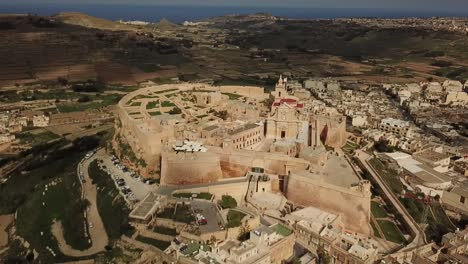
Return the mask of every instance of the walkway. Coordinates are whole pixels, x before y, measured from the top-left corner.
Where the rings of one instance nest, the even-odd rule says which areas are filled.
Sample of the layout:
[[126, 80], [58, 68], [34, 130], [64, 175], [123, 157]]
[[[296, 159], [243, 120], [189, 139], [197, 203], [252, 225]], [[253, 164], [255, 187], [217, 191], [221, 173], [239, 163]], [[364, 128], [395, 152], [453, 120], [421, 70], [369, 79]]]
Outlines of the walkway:
[[[66, 256], [80, 257], [92, 255], [104, 251], [109, 242], [105, 228], [97, 208], [97, 190], [95, 185], [93, 184], [88, 172], [88, 168], [91, 162], [96, 159], [96, 155], [93, 155], [92, 157], [82, 162], [82, 170], [85, 183], [82, 185], [84, 196], [90, 203], [87, 214], [87, 218], [90, 238], [92, 242], [92, 246], [85, 250], [78, 250], [74, 249], [67, 244], [66, 243], [63, 236], [63, 230], [60, 222], [55, 222], [52, 226], [52, 234], [56, 237], [60, 251]], [[97, 152], [104, 152], [103, 148]]]
[[367, 162], [371, 156], [361, 150], [356, 150], [356, 156], [378, 184], [393, 205], [402, 216], [405, 221], [409, 226], [415, 235], [414, 239], [406, 246], [399, 251], [404, 251], [418, 247], [425, 244], [425, 236], [423, 231], [406, 210], [402, 204], [401, 204], [396, 196], [387, 185], [380, 177], [374, 169]]

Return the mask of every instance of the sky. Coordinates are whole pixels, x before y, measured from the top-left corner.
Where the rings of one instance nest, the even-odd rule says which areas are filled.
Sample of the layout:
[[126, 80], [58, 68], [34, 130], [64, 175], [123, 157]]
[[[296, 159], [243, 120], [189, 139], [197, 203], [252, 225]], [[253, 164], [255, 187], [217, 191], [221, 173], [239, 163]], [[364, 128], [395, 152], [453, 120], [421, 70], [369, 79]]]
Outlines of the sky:
[[240, 7], [244, 6], [249, 7], [255, 6], [256, 7], [296, 7], [312, 8], [316, 7], [329, 8], [381, 8], [404, 9], [442, 10], [460, 11], [461, 9], [468, 10], [468, 0], [12, 0], [0, 0], [5, 4], [51, 3], [84, 4], [88, 3], [99, 4], [120, 4], [143, 5], [179, 5], [202, 6], [233, 6]]

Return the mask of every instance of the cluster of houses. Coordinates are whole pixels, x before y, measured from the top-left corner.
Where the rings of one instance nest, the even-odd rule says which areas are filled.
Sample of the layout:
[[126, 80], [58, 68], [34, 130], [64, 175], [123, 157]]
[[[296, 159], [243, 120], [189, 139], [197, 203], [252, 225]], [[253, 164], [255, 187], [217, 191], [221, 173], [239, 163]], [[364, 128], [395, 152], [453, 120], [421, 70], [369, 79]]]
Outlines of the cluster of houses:
[[50, 118], [41, 111], [25, 111], [13, 110], [0, 113], [0, 145], [6, 143], [15, 141], [15, 134], [20, 132], [26, 127], [45, 127], [49, 125]]

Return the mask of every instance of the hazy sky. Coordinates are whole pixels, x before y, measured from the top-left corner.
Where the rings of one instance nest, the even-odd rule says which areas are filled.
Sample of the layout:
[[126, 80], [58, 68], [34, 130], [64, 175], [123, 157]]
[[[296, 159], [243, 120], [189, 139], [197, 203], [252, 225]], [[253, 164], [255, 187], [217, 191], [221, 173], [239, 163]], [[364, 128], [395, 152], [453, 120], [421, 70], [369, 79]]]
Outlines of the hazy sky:
[[126, 4], [179, 5], [189, 5], [224, 6], [253, 6], [298, 7], [318, 7], [331, 8], [335, 7], [344, 8], [392, 8], [405, 9], [442, 10], [451, 10], [455, 11], [468, 10], [468, 0], [11, 0], [0, 0], [3, 4], [30, 3], [89, 3]]

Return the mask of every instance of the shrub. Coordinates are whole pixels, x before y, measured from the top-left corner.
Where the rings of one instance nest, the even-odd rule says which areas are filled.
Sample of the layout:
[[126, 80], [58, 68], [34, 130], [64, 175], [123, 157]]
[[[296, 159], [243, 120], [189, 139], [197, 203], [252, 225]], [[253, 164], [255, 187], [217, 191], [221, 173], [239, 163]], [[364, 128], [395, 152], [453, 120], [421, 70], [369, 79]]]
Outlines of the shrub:
[[237, 207], [237, 203], [235, 199], [231, 196], [227, 195], [223, 195], [221, 200], [220, 202], [220, 206], [224, 209], [229, 208], [233, 208]]

